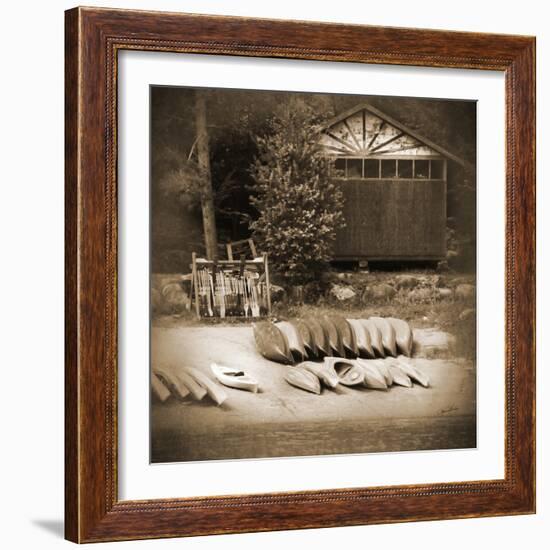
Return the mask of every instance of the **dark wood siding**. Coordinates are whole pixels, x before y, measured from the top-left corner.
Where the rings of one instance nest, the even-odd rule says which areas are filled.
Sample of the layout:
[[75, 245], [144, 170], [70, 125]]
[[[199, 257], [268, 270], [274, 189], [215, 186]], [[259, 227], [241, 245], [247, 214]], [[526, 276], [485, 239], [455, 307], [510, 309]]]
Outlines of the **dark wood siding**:
[[348, 180], [340, 180], [345, 199], [344, 212], [346, 226], [338, 231], [335, 249], [335, 259], [411, 259], [439, 259], [445, 257], [446, 195], [446, 182], [441, 180]]

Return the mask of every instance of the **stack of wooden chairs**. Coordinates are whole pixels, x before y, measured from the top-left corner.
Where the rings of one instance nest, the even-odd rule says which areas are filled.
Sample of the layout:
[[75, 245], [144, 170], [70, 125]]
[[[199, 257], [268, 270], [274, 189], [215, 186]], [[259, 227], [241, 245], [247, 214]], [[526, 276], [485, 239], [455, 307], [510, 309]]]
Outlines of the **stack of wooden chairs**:
[[271, 305], [269, 269], [267, 255], [263, 254], [258, 255], [255, 244], [251, 238], [240, 241], [232, 242], [223, 245], [227, 254], [227, 259], [218, 259], [214, 260], [198, 257], [196, 253], [192, 253], [192, 263], [191, 267], [193, 279], [192, 296], [196, 314], [198, 318], [236, 318], [240, 317], [251, 320], [271, 316]]

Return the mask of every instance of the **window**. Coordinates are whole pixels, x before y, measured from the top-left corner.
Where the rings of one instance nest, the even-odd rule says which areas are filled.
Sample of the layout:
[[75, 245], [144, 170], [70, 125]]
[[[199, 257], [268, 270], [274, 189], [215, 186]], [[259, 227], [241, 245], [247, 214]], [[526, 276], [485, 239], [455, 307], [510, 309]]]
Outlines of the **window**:
[[443, 179], [444, 177], [444, 161], [442, 160], [432, 160], [431, 163], [431, 179]]
[[419, 159], [415, 161], [415, 173], [414, 177], [417, 179], [429, 179], [429, 168], [430, 160], [423, 160]]
[[398, 178], [409, 179], [413, 177], [413, 160], [408, 160], [398, 159]]
[[334, 162], [334, 168], [333, 172], [336, 177], [345, 177], [346, 163], [346, 159], [344, 158], [337, 158]]
[[364, 178], [380, 178], [380, 159], [365, 159], [364, 164]]
[[347, 161], [347, 166], [346, 177], [351, 178], [362, 178], [363, 174], [362, 173], [362, 159], [350, 158]]
[[396, 161], [393, 159], [382, 159], [381, 178], [396, 178]]
[[424, 179], [441, 180], [445, 178], [445, 159], [387, 158], [376, 158], [338, 157], [332, 159], [331, 170], [332, 176], [337, 178], [358, 179]]

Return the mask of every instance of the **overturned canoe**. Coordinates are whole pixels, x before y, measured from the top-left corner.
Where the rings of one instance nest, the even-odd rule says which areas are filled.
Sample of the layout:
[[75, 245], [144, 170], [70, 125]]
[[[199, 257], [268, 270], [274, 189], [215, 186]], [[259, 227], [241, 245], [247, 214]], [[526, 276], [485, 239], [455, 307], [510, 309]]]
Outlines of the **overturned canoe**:
[[393, 357], [397, 356], [396, 342], [395, 331], [392, 324], [384, 318], [378, 317], [370, 317], [369, 320], [373, 322], [377, 327], [380, 331], [382, 338], [382, 342], [386, 355], [389, 355]]
[[275, 323], [275, 325], [285, 337], [288, 344], [288, 347], [293, 358], [293, 362], [303, 361], [308, 358], [300, 334], [293, 323], [286, 321], [280, 321], [282, 322]]
[[316, 318], [309, 317], [303, 320], [307, 325], [311, 334], [315, 348], [316, 348], [317, 356], [321, 358], [329, 354], [330, 348], [323, 327]]
[[429, 377], [426, 375], [412, 364], [410, 359], [402, 355], [397, 357], [398, 365], [409, 378], [414, 381], [418, 383], [424, 387], [429, 387], [430, 384]]
[[361, 319], [362, 324], [368, 332], [371, 344], [371, 347], [375, 356], [380, 357], [385, 357], [384, 347], [382, 341], [382, 336], [380, 331], [376, 324], [372, 321], [368, 319]]
[[318, 363], [310, 361], [305, 361], [297, 366], [307, 370], [318, 377], [324, 384], [326, 386], [333, 389], [339, 384], [339, 378], [334, 369], [324, 363]]
[[399, 366], [391, 365], [388, 367], [393, 379], [393, 384], [409, 388], [412, 387], [412, 383], [411, 379], [407, 376]]
[[220, 385], [216, 384], [214, 381], [201, 371], [194, 367], [188, 367], [184, 370], [194, 378], [196, 382], [206, 390], [208, 396], [219, 406], [223, 404], [227, 398], [227, 394]]
[[356, 363], [363, 369], [364, 373], [364, 380], [363, 382], [365, 386], [371, 389], [381, 389], [385, 390], [389, 387], [384, 376], [382, 373], [373, 362], [372, 360], [358, 359], [357, 358]]
[[387, 320], [394, 328], [397, 351], [408, 357], [412, 356], [413, 338], [412, 331], [408, 323], [401, 319], [389, 317]]
[[326, 354], [330, 356], [345, 357], [345, 351], [340, 340], [339, 334], [337, 328], [332, 321], [328, 316], [323, 316], [318, 320], [323, 328], [328, 344], [328, 354]]
[[259, 322], [253, 324], [253, 328], [256, 345], [258, 350], [262, 356], [269, 360], [286, 364], [291, 364], [293, 361], [285, 335], [272, 323], [267, 321]]
[[154, 373], [168, 389], [173, 396], [180, 399], [184, 399], [190, 395], [190, 391], [180, 378], [173, 373], [173, 370], [166, 367], [155, 367], [153, 371]]
[[392, 358], [386, 358], [384, 362], [388, 369], [393, 379], [393, 384], [405, 387], [411, 388], [413, 384], [411, 379], [405, 372], [401, 367], [399, 363], [396, 359]]
[[224, 366], [215, 363], [211, 363], [211, 370], [220, 383], [231, 388], [239, 389], [256, 393], [258, 390], [258, 381], [241, 370], [230, 367]]
[[199, 401], [203, 399], [207, 393], [207, 390], [200, 384], [184, 369], [179, 369], [176, 375], [179, 380], [186, 386], [189, 391], [191, 395], [195, 400]]
[[347, 321], [351, 327], [354, 333], [359, 357], [369, 358], [373, 358], [375, 355], [371, 344], [370, 333], [361, 319], [347, 319]]
[[320, 382], [318, 377], [310, 371], [300, 367], [291, 367], [285, 376], [285, 380], [292, 385], [303, 390], [316, 394], [321, 394], [321, 389]]
[[376, 359], [371, 361], [370, 359], [369, 364], [377, 369], [383, 377], [385, 381], [387, 386], [390, 387], [393, 383], [393, 378], [386, 363], [384, 359]]
[[339, 379], [339, 383], [343, 385], [350, 386], [361, 384], [364, 382], [364, 374], [363, 369], [352, 360], [348, 359], [331, 357], [326, 357], [324, 361], [327, 368], [332, 368], [336, 373]]
[[358, 355], [358, 351], [354, 332], [351, 326], [345, 318], [339, 315], [330, 315], [329, 318], [334, 325], [336, 327], [341, 345], [344, 349], [345, 356], [349, 358], [356, 358]]
[[295, 327], [297, 332], [301, 339], [304, 348], [308, 357], [311, 358], [316, 358], [318, 355], [317, 347], [310, 329], [308, 325], [304, 320], [300, 319], [292, 320], [292, 323]]
[[155, 373], [151, 373], [151, 389], [152, 393], [156, 399], [162, 402], [166, 401], [170, 397], [171, 393], [169, 390]]

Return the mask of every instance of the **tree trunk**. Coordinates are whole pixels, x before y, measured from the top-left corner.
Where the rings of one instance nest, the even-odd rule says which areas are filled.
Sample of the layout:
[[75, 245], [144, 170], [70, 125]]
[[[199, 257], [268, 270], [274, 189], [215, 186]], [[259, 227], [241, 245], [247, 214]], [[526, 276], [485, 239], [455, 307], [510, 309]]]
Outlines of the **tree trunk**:
[[195, 93], [195, 118], [197, 137], [197, 148], [198, 164], [203, 177], [203, 184], [201, 192], [201, 205], [202, 211], [204, 236], [207, 258], [211, 260], [217, 259], [218, 253], [217, 235], [212, 185], [210, 165], [209, 148], [209, 143], [206, 119], [206, 110], [204, 92], [197, 90]]

